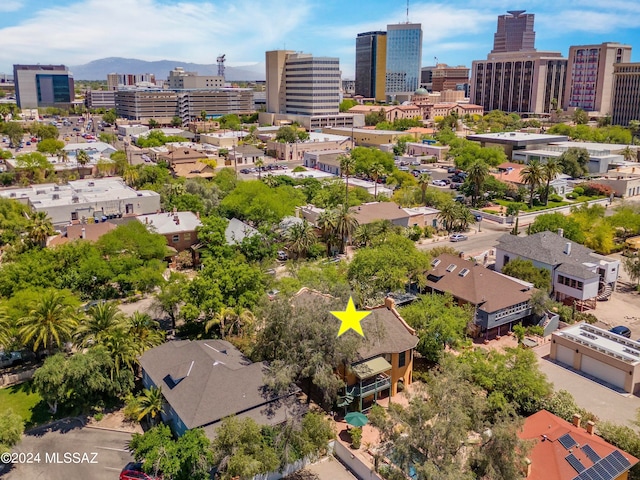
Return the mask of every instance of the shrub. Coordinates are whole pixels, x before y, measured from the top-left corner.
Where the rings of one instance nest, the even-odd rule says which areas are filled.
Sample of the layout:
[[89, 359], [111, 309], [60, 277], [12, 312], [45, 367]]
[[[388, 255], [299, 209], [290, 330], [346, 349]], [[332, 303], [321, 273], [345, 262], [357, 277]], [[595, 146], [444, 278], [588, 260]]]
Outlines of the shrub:
[[303, 172], [307, 169], [301, 166], [296, 166], [293, 170], [294, 173]]
[[584, 188], [580, 186], [576, 186], [572, 192], [579, 196], [584, 194]]
[[422, 229], [418, 226], [417, 225], [412, 227], [408, 227], [405, 231], [405, 235], [411, 240], [415, 242], [419, 240], [422, 235]]
[[542, 336], [544, 335], [544, 328], [541, 326], [537, 325], [534, 325], [527, 327], [526, 331], [527, 335], [531, 335]]
[[351, 445], [353, 449], [359, 449], [361, 445], [362, 435], [362, 429], [358, 427], [350, 429], [350, 433], [352, 442]]
[[574, 189], [574, 192], [580, 188], [582, 188], [584, 195], [589, 196], [609, 196], [613, 193], [613, 189], [609, 186], [597, 183], [591, 182], [580, 184], [581, 185]]
[[423, 236], [426, 238], [431, 238], [437, 233], [437, 229], [435, 227], [428, 225], [424, 227], [423, 232]]
[[569, 199], [573, 200], [578, 198], [579, 195], [576, 193], [575, 192], [571, 192], [566, 195], [566, 198]]
[[550, 194], [548, 200], [549, 198], [549, 201], [557, 202], [561, 202], [563, 200], [561, 196], [557, 194]]

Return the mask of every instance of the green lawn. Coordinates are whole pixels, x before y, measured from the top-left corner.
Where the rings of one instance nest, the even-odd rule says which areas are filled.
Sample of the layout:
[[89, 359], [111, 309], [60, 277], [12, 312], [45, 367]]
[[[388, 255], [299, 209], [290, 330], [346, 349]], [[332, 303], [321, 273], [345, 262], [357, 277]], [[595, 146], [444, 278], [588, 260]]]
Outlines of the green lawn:
[[[535, 205], [530, 209], [527, 203], [523, 202], [523, 207], [521, 212], [525, 213], [529, 212], [533, 212], [564, 206], [571, 205], [575, 202], [567, 201], [562, 201], [558, 202], [550, 200], [547, 205]], [[505, 210], [508, 205], [514, 202], [501, 199], [496, 199], [492, 202], [504, 206]]]
[[21, 384], [0, 389], [0, 413], [10, 409], [22, 417], [25, 423], [25, 427], [29, 428], [38, 424], [44, 423], [52, 419], [52, 415], [49, 412], [47, 404], [42, 399], [38, 393], [33, 389], [32, 382], [26, 382]]

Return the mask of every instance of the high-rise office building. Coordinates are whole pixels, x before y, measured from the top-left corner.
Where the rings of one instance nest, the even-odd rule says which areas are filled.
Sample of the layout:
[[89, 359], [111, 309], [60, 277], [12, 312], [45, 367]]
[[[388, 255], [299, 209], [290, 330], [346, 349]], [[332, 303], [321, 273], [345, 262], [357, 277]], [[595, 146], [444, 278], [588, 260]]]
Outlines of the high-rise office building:
[[523, 15], [523, 11], [514, 11], [508, 16], [499, 16], [498, 27], [494, 43], [494, 49], [485, 60], [472, 61], [472, 76], [470, 96], [471, 102], [483, 106], [485, 111], [498, 110], [521, 113], [537, 113], [550, 112], [557, 105], [562, 105], [565, 88], [567, 61], [560, 52], [539, 52], [534, 49], [533, 14]]
[[497, 31], [494, 35], [494, 45], [491, 53], [497, 53], [535, 50], [534, 46], [535, 42], [535, 33], [533, 29], [534, 23], [534, 14], [525, 14], [525, 10], [518, 10], [516, 11], [508, 11], [508, 15], [502, 15], [498, 17]]
[[125, 74], [111, 73], [107, 75], [107, 86], [108, 90], [118, 90], [119, 87], [131, 87], [141, 83], [156, 84], [155, 75], [150, 73], [140, 74]]
[[439, 64], [431, 70], [432, 78], [432, 92], [441, 92], [447, 90], [454, 90], [458, 89], [458, 86], [468, 84], [469, 80], [469, 68], [465, 66], [450, 66], [446, 64]]
[[630, 121], [640, 119], [640, 63], [619, 63], [614, 66], [613, 78], [613, 92], [611, 117], [614, 125], [628, 126]]
[[17, 106], [21, 108], [32, 108], [53, 107], [69, 109], [75, 97], [73, 77], [64, 65], [13, 65], [13, 72], [15, 84]]
[[326, 57], [315, 57], [310, 54], [298, 53], [290, 51], [266, 51], [267, 112], [282, 114], [313, 115], [331, 115], [339, 113], [341, 78], [338, 58]]
[[618, 43], [607, 42], [597, 45], [591, 45], [571, 46], [569, 50], [567, 77], [565, 89], [563, 108], [580, 108], [589, 112], [598, 112], [605, 115], [610, 113], [613, 89], [614, 69], [614, 64], [631, 62], [631, 46]]
[[379, 101], [385, 101], [386, 64], [387, 46], [387, 33], [383, 31], [376, 31], [357, 34], [356, 41], [355, 87], [355, 93], [366, 98], [374, 98]]
[[400, 94], [411, 94], [418, 89], [420, 81], [422, 49], [422, 33], [421, 24], [406, 23], [387, 25], [386, 85], [385, 90], [388, 97], [394, 98]]

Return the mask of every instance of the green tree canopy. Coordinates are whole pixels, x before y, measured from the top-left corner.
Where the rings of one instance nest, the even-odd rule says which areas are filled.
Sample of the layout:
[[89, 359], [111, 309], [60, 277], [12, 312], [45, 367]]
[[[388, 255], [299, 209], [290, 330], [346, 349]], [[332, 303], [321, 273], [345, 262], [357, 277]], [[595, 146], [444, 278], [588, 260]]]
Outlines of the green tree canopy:
[[551, 290], [551, 273], [548, 269], [535, 267], [532, 261], [520, 259], [517, 258], [509, 261], [502, 269], [502, 273], [534, 284], [536, 288], [544, 290], [548, 292]]

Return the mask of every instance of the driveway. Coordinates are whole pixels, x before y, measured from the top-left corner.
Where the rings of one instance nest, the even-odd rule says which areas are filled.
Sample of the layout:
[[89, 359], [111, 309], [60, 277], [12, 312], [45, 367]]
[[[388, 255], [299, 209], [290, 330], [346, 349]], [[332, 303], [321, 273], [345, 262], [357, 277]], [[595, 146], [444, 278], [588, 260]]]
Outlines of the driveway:
[[640, 407], [640, 398], [629, 394], [622, 394], [563, 366], [554, 362], [549, 359], [550, 343], [546, 343], [534, 349], [538, 357], [538, 361], [540, 369], [554, 385], [554, 391], [565, 390], [572, 394], [578, 406], [582, 407], [596, 415], [599, 419], [630, 427], [637, 428], [630, 423], [635, 420], [636, 412]]
[[33, 463], [14, 464], [10, 471], [0, 477], [9, 480], [61, 480], [76, 479], [113, 480], [128, 462], [133, 461], [133, 457], [126, 448], [132, 434], [84, 427], [81, 421], [75, 418], [55, 423], [53, 428], [30, 431], [12, 451], [18, 453], [33, 454]]

